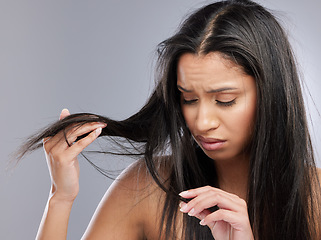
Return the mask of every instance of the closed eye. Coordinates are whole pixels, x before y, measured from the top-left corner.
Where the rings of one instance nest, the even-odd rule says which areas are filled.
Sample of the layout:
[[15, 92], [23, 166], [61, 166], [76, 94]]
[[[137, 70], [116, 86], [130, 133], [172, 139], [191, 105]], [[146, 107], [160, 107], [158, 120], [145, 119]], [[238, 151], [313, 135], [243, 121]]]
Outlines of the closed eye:
[[217, 100], [216, 99], [217, 104], [222, 106], [227, 107], [231, 106], [237, 102], [235, 100], [237, 99], [233, 99], [233, 100], [225, 102]]
[[183, 100], [183, 104], [192, 104], [198, 101], [197, 100], [197, 99], [188, 100], [184, 99]]

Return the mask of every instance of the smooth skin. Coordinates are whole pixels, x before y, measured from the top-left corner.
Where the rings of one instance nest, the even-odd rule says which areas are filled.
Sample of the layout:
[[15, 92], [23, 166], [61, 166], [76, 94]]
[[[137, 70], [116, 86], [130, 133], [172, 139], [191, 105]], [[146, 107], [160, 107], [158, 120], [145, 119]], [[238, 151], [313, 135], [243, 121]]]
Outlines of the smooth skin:
[[[157, 227], [160, 199], [164, 199], [164, 194], [156, 185], [144, 169], [144, 167], [141, 162], [137, 162], [126, 169], [111, 186], [106, 193], [98, 207], [82, 239], [92, 239], [96, 240], [103, 239], [115, 239], [119, 240], [126, 239], [157, 239], [158, 230]], [[69, 143], [73, 143], [70, 148], [65, 140], [63, 131], [51, 138], [44, 139], [44, 148], [50, 173], [52, 185], [49, 197], [38, 232], [36, 239], [54, 240], [66, 239], [67, 235], [68, 223], [70, 213], [72, 205], [79, 191], [79, 166], [77, 157], [79, 153], [95, 140], [101, 132], [101, 130], [107, 124], [99, 123], [89, 123], [73, 130], [67, 130], [66, 135]], [[62, 119], [70, 114], [68, 110], [63, 109], [59, 118]], [[77, 137], [90, 132], [88, 136], [74, 143]]]
[[[217, 52], [213, 52], [204, 56], [188, 53], [181, 56], [178, 65], [177, 85], [181, 93], [181, 99], [182, 111], [187, 125], [195, 140], [209, 158], [214, 159], [218, 174], [218, 179], [221, 190], [210, 186], [186, 191], [179, 194], [183, 197], [193, 199], [187, 204], [181, 203], [181, 211], [191, 216], [195, 216], [201, 220], [200, 225], [206, 225], [210, 228], [215, 239], [231, 239], [235, 240], [254, 239], [249, 220], [246, 201], [247, 189], [247, 181], [249, 162], [249, 155], [246, 149], [251, 139], [251, 135], [255, 119], [256, 107], [256, 86], [254, 78], [244, 73], [243, 69]], [[219, 210], [212, 213], [206, 209], [217, 205]]]
[[[72, 143], [76, 140], [77, 136], [90, 132], [91, 132], [88, 136], [75, 143], [70, 148], [65, 140], [63, 131], [51, 138], [44, 139], [43, 142], [44, 148], [52, 184], [48, 202], [45, 211], [37, 236], [37, 239], [60, 239], [66, 239], [69, 215], [73, 202], [79, 191], [79, 164], [77, 158], [80, 152], [96, 139], [101, 132], [102, 128], [107, 125], [100, 123], [91, 123], [72, 131], [67, 132], [66, 136], [69, 142]], [[62, 119], [70, 114], [68, 110], [65, 109], [61, 111], [60, 119]], [[52, 226], [60, 226], [56, 228]]]
[[[178, 63], [177, 82], [178, 88], [182, 93], [182, 109], [185, 120], [196, 141], [210, 158], [215, 159], [220, 189], [207, 186], [195, 189], [189, 189], [179, 194], [185, 198], [192, 200], [188, 203], [181, 203], [178, 212], [177, 228], [180, 229], [183, 215], [187, 214], [200, 220], [200, 224], [210, 228], [213, 236], [216, 240], [231, 239], [235, 240], [254, 239], [249, 221], [246, 202], [247, 192], [247, 182], [249, 159], [246, 147], [250, 141], [255, 115], [256, 92], [254, 79], [244, 73], [241, 68], [228, 60], [218, 53], [211, 53], [205, 56], [201, 55], [186, 54], [182, 55]], [[152, 239], [158, 239], [159, 226], [165, 194], [154, 182], [142, 161], [137, 161], [126, 169], [113, 183], [106, 193], [98, 207], [82, 239], [133, 240]], [[79, 192], [79, 168], [77, 155], [97, 138], [106, 124], [100, 123], [89, 123], [72, 130], [66, 130], [66, 134], [70, 147], [65, 141], [63, 131], [51, 138], [44, 139], [44, 148], [50, 173], [52, 185], [46, 208], [37, 235], [37, 239], [66, 239], [70, 212], [73, 202]], [[68, 110], [64, 109], [59, 117], [62, 119], [70, 114]], [[218, 205], [219, 211], [212, 213], [206, 209]], [[165, 166], [161, 173], [166, 180], [168, 170]], [[91, 133], [75, 143], [77, 137], [87, 133]], [[219, 140], [219, 144], [211, 142]], [[184, 236], [178, 235], [179, 240]]]

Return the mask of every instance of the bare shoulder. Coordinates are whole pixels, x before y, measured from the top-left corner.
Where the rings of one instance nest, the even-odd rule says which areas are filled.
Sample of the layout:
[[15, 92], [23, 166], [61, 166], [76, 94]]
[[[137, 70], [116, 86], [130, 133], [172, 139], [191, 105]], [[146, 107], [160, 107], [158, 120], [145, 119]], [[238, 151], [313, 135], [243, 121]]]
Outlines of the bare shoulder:
[[[83, 239], [134, 239], [145, 239], [149, 236], [154, 236], [156, 233], [157, 219], [155, 216], [159, 214], [159, 210], [158, 205], [164, 197], [164, 193], [153, 180], [147, 170], [146, 165], [143, 161], [138, 161], [126, 168], [110, 187], [105, 194], [94, 215], [84, 235]], [[155, 237], [148, 237], [148, 239], [152, 239]], [[153, 225], [153, 229], [149, 228]]]

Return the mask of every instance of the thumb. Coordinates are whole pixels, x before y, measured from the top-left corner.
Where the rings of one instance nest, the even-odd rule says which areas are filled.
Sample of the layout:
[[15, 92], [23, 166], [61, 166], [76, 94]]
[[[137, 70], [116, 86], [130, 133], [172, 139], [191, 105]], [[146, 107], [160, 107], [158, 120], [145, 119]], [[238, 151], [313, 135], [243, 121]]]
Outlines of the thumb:
[[60, 120], [61, 120], [70, 115], [70, 113], [68, 109], [64, 108], [61, 112], [59, 119]]

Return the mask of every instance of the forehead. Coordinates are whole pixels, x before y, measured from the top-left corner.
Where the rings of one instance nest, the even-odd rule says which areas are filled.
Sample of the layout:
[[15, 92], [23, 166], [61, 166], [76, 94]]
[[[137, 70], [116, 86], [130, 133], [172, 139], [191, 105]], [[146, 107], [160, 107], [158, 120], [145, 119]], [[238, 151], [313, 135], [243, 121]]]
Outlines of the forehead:
[[179, 59], [177, 69], [177, 84], [187, 87], [196, 83], [199, 84], [212, 85], [223, 84], [231, 84], [236, 82], [242, 79], [247, 76], [243, 70], [243, 68], [227, 58], [227, 57], [217, 52], [213, 52], [206, 55], [198, 55], [190, 53], [183, 54]]

